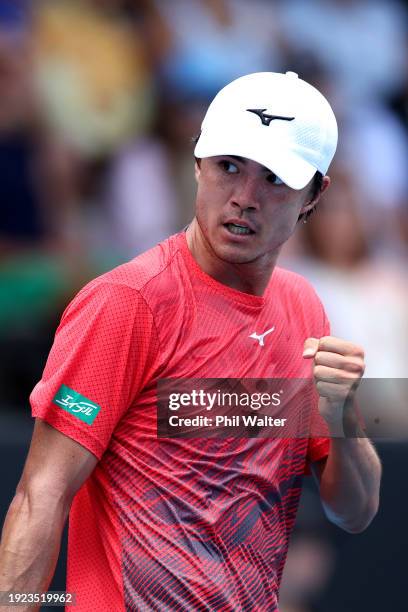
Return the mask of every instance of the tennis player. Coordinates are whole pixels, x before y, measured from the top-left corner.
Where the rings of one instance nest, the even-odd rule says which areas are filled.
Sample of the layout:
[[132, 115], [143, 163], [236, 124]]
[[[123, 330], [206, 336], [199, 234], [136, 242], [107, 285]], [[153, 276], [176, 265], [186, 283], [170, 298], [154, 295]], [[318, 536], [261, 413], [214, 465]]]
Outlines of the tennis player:
[[[195, 216], [188, 228], [133, 260], [88, 283], [65, 310], [42, 377], [31, 395], [32, 415], [37, 418], [28, 459], [5, 522], [0, 551], [0, 591], [27, 592], [47, 591], [58, 556], [62, 531], [69, 513], [68, 591], [76, 594], [76, 611], [277, 611], [279, 586], [304, 475], [313, 470], [328, 519], [352, 534], [364, 530], [375, 516], [379, 501], [380, 463], [372, 444], [362, 433], [353, 409], [354, 393], [364, 372], [364, 351], [351, 342], [331, 336], [325, 312], [313, 289], [303, 277], [276, 267], [278, 254], [298, 223], [312, 211], [331, 182], [326, 173], [336, 148], [338, 128], [329, 102], [314, 88], [290, 72], [249, 74], [234, 81], [219, 92], [208, 109], [195, 150], [198, 189]], [[157, 382], [164, 378], [313, 378], [320, 417], [328, 436], [304, 438], [158, 438], [157, 433]], [[350, 436], [338, 436], [340, 423]]]

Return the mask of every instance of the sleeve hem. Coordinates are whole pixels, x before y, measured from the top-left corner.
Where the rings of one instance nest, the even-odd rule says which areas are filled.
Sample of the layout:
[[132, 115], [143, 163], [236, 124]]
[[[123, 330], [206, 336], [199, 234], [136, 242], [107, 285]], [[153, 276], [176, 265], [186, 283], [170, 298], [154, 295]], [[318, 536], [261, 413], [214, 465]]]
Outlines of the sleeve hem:
[[316, 446], [313, 447], [311, 452], [309, 456], [307, 457], [304, 471], [304, 475], [307, 476], [311, 475], [311, 464], [315, 462], [319, 461], [325, 458], [329, 455], [330, 449], [330, 438], [317, 438], [319, 441]]
[[309, 459], [311, 463], [318, 461], [328, 456], [330, 448], [330, 439], [326, 438], [328, 439], [323, 439], [321, 444], [318, 445], [311, 454], [310, 459]]
[[79, 444], [94, 455], [100, 461], [105, 450], [99, 441], [88, 433], [85, 433], [80, 430], [73, 431], [73, 425], [72, 421], [65, 420], [64, 415], [58, 415], [58, 417], [53, 416], [50, 414], [42, 414], [40, 410], [33, 408], [32, 411], [32, 417], [42, 419], [58, 431]]

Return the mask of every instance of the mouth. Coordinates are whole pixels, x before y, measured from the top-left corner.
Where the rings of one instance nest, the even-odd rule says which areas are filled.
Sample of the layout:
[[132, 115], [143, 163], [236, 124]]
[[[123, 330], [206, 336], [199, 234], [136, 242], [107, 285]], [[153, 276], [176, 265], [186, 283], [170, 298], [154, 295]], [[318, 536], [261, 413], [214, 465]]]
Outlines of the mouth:
[[250, 235], [255, 233], [247, 224], [243, 223], [228, 222], [224, 224], [224, 226], [231, 234], [241, 236], [246, 235]]

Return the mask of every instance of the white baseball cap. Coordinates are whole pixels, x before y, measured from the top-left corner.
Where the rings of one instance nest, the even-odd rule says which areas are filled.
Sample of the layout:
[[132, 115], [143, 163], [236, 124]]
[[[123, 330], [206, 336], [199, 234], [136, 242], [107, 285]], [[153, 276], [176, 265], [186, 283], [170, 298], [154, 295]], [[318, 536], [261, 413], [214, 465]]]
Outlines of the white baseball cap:
[[268, 168], [290, 187], [297, 190], [304, 188], [310, 181], [318, 169], [325, 176], [336, 150], [338, 133], [336, 120], [332, 108], [324, 96], [315, 88], [301, 79], [293, 72], [280, 73], [268, 72], [260, 72], [246, 75], [233, 81], [220, 90], [211, 103], [203, 120], [201, 133], [193, 154], [198, 158], [222, 155], [235, 155], [253, 160]]

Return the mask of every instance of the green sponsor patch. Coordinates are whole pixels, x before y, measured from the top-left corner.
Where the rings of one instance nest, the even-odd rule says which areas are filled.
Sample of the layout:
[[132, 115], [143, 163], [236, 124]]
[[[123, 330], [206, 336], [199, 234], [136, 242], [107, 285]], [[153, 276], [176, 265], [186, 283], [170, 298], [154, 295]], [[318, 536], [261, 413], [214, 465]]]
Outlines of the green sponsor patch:
[[100, 406], [90, 400], [77, 392], [64, 385], [61, 386], [54, 398], [52, 402], [79, 419], [90, 425], [92, 424], [100, 410]]

